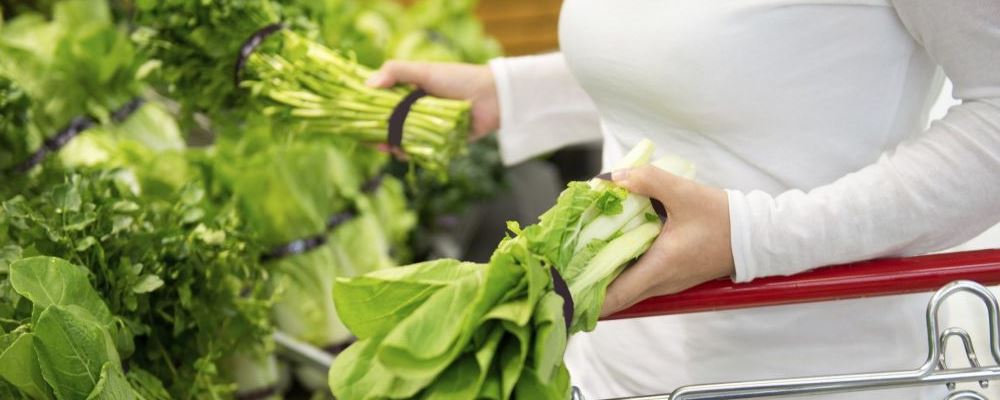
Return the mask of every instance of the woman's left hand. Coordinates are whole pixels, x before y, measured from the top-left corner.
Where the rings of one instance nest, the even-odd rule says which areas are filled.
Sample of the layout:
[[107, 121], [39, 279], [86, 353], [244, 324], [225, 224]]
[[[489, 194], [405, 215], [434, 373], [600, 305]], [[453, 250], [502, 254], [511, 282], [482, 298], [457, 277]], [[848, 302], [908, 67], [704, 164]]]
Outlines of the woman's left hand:
[[659, 236], [647, 252], [633, 265], [624, 271], [609, 287], [602, 309], [602, 316], [613, 314], [649, 297], [676, 293], [708, 281], [733, 275], [734, 267], [730, 238], [730, 220], [727, 194], [722, 190], [706, 186], [674, 175], [652, 166], [612, 172], [612, 181], [632, 192], [659, 200], [665, 207], [668, 218]]

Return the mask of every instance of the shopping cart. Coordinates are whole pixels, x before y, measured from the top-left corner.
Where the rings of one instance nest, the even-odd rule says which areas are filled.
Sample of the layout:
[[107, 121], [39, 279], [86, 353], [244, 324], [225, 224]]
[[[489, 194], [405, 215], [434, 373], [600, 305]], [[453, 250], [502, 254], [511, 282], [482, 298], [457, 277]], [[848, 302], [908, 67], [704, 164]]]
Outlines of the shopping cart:
[[[824, 268], [790, 277], [763, 278], [747, 284], [734, 284], [726, 280], [710, 282], [676, 295], [653, 298], [612, 316], [608, 319], [633, 318], [823, 301], [937, 291], [928, 303], [926, 314], [928, 345], [926, 361], [916, 369], [907, 370], [695, 385], [680, 388], [671, 393], [627, 398], [633, 400], [709, 400], [770, 398], [794, 395], [812, 395], [886, 389], [911, 386], [944, 385], [948, 388], [947, 400], [963, 400], [988, 399], [985, 395], [975, 390], [957, 390], [957, 383], [977, 382], [981, 388], [987, 388], [990, 381], [1000, 379], [1000, 309], [995, 296], [984, 285], [1000, 285], [1000, 249], [895, 259], [878, 260]], [[943, 301], [958, 293], [971, 293], [985, 304], [989, 330], [989, 344], [992, 360], [983, 366], [973, 346], [972, 336], [960, 327], [941, 327], [938, 317]], [[275, 337], [282, 353], [294, 360], [327, 369], [332, 359], [329, 355], [279, 334]], [[948, 342], [955, 337], [963, 344], [968, 366], [950, 365], [945, 358]], [[585, 395], [574, 389], [573, 400], [585, 400]]]

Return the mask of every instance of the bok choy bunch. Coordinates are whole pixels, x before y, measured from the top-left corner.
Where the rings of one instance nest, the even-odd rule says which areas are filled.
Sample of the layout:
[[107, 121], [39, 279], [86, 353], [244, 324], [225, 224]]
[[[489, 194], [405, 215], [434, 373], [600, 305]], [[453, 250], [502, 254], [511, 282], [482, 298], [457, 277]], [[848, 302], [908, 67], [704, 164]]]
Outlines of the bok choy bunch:
[[[645, 252], [661, 230], [662, 224], [647, 198], [629, 193], [612, 183], [596, 180], [589, 182], [574, 182], [561, 194], [555, 206], [541, 216], [537, 224], [522, 228], [511, 222], [508, 226], [513, 234], [501, 242], [488, 264], [481, 265], [451, 260], [439, 260], [371, 273], [357, 278], [338, 280], [333, 290], [338, 315], [359, 341], [337, 358], [328, 378], [336, 397], [355, 399], [393, 399], [412, 398], [445, 399], [494, 398], [567, 399], [570, 388], [568, 372], [562, 361], [568, 334], [594, 329], [607, 287], [629, 262]], [[631, 151], [618, 168], [639, 166], [648, 163], [654, 147], [646, 140]], [[668, 157], [653, 164], [688, 178], [694, 173], [690, 163]], [[568, 298], [556, 288], [559, 275], [568, 285]]]

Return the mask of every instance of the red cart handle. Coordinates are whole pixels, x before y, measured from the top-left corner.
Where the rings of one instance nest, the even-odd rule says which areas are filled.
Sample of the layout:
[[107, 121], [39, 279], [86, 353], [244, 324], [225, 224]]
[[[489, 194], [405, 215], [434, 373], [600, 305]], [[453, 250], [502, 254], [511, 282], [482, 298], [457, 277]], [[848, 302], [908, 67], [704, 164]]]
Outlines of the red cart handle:
[[758, 279], [750, 283], [736, 284], [727, 279], [709, 282], [677, 294], [651, 298], [605, 319], [619, 319], [769, 306], [934, 291], [954, 280], [971, 280], [986, 285], [1000, 285], [1000, 250], [983, 250], [903, 258], [875, 260], [822, 268], [788, 277], [773, 277]]

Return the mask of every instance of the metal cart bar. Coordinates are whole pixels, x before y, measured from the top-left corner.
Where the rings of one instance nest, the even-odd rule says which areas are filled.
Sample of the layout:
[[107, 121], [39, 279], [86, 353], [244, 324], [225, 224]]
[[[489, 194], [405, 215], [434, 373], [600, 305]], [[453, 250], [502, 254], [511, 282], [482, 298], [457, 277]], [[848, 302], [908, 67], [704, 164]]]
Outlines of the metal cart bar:
[[720, 280], [707, 283], [678, 294], [651, 298], [605, 319], [618, 319], [768, 306], [864, 297], [869, 297], [933, 291], [953, 281], [960, 280], [971, 280], [986, 285], [1000, 285], [1000, 250], [984, 250], [903, 258], [876, 260], [823, 268], [789, 277], [773, 277], [760, 279], [744, 284], [735, 284], [728, 280]]
[[[945, 400], [985, 400], [985, 396], [973, 390], [955, 391], [956, 382], [978, 382], [982, 388], [988, 387], [989, 381], [1000, 379], [1000, 307], [995, 297], [983, 284], [992, 285], [1000, 283], [1000, 250], [987, 250], [897, 259], [878, 260], [824, 268], [791, 277], [766, 278], [745, 285], [721, 281], [710, 282], [680, 294], [650, 299], [613, 316], [612, 319], [767, 306], [931, 291], [940, 288], [928, 303], [926, 315], [928, 352], [926, 361], [918, 368], [909, 370], [697, 385], [683, 387], [669, 394], [628, 398], [634, 400], [711, 400], [763, 398], [886, 389], [899, 387], [944, 384], [950, 389]], [[991, 365], [981, 366], [970, 336], [965, 330], [955, 327], [943, 329], [939, 326], [938, 315], [942, 303], [949, 297], [960, 292], [972, 293], [986, 305], [990, 336]], [[952, 338], [958, 338], [964, 347], [968, 365], [958, 368], [949, 366], [945, 359], [946, 347]], [[582, 394], [575, 390], [573, 399], [583, 399]]]
[[[985, 389], [989, 381], [1000, 378], [1000, 344], [998, 340], [999, 306], [995, 297], [988, 289], [977, 283], [969, 281], [957, 281], [942, 287], [929, 301], [927, 312], [928, 354], [925, 363], [918, 368], [911, 370], [754, 381], [685, 386], [669, 394], [628, 398], [634, 400], [706, 400], [743, 399], [799, 395], [810, 395], [894, 388], [899, 387], [944, 384], [951, 390], [945, 400], [968, 399], [985, 399], [983, 395], [973, 391], [953, 391], [957, 382], [977, 382]], [[994, 365], [985, 367], [980, 365], [968, 333], [959, 328], [940, 329], [938, 322], [938, 313], [943, 301], [952, 295], [961, 291], [976, 295], [986, 306], [990, 332], [990, 349]], [[960, 338], [965, 348], [969, 366], [965, 368], [949, 368], [944, 356], [948, 340], [952, 337]], [[576, 392], [573, 398], [582, 399], [582, 395]]]
[[281, 331], [276, 331], [273, 335], [278, 355], [296, 363], [297, 364], [311, 367], [321, 371], [327, 371], [331, 368], [334, 358], [334, 356], [308, 343], [302, 342]]

